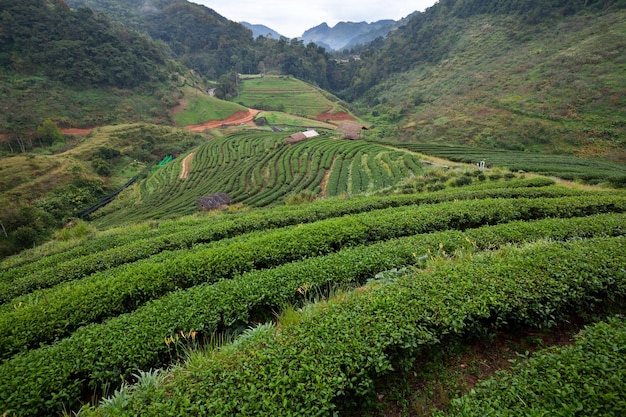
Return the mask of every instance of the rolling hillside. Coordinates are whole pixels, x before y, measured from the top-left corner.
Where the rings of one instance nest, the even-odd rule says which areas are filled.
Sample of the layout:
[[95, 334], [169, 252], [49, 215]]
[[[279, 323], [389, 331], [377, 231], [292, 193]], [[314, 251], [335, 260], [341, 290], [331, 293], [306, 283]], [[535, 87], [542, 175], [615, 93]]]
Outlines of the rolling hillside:
[[624, 81], [626, 34], [624, 2], [575, 2], [548, 1], [507, 6], [509, 2], [450, 1], [440, 2], [423, 13], [418, 13], [405, 27], [394, 32], [381, 49], [362, 54], [362, 62], [354, 88], [362, 111], [371, 114], [373, 124], [380, 126], [379, 137], [385, 138], [391, 135], [405, 141], [464, 144], [474, 146], [593, 156], [624, 162], [626, 153], [623, 139], [626, 102]]
[[341, 140], [332, 136], [323, 136], [292, 145], [286, 144], [284, 140], [289, 133], [275, 133], [268, 131], [245, 130], [214, 139], [202, 146], [193, 154], [190, 164], [190, 171], [182, 178], [182, 163], [172, 163], [156, 172], [144, 181], [127, 190], [112, 204], [96, 214], [98, 224], [103, 226], [166, 217], [172, 218], [197, 212], [196, 198], [219, 192], [227, 193], [238, 203], [254, 207], [280, 203], [304, 193], [313, 197], [362, 194], [393, 186], [402, 180], [415, 175], [420, 175], [423, 169], [418, 157], [408, 152], [364, 142]]
[[145, 124], [133, 124], [98, 128], [86, 136], [64, 136], [59, 133], [61, 139], [50, 146], [44, 147], [48, 152], [19, 154], [3, 158], [0, 183], [0, 204], [3, 208], [0, 217], [4, 235], [0, 243], [0, 255], [7, 256], [20, 249], [42, 243], [85, 208], [95, 203], [105, 195], [111, 193], [135, 176], [147, 175], [146, 168], [168, 155], [177, 155], [195, 147], [207, 140], [200, 134], [170, 127]]
[[[225, 213], [113, 229], [74, 246], [51, 248], [47, 256], [23, 256], [2, 263], [0, 325], [3, 357], [0, 366], [0, 409], [10, 415], [48, 415], [77, 409], [85, 402], [96, 404], [101, 394], [112, 394], [122, 380], [140, 384], [123, 388], [97, 408], [82, 411], [81, 415], [163, 415], [164, 408], [187, 413], [196, 410], [204, 415], [229, 415], [243, 413], [310, 415], [312, 409], [322, 415], [350, 409], [376, 395], [372, 379], [386, 374], [401, 361], [425, 350], [445, 348], [456, 336], [503, 330], [513, 325], [537, 331], [601, 304], [618, 301], [623, 292], [624, 214], [626, 200], [623, 192], [578, 191], [554, 186], [543, 178], [488, 182], [436, 192], [351, 199], [330, 199], [303, 205]], [[221, 348], [195, 350], [219, 336], [225, 342]], [[244, 396], [231, 394], [243, 383], [250, 387]], [[260, 326], [235, 339], [235, 335], [250, 326]], [[171, 371], [154, 371], [169, 364], [174, 366]], [[276, 399], [270, 402], [260, 401], [268, 395]]]
[[[500, 0], [442, 0], [363, 52], [361, 60], [335, 61], [320, 47], [295, 40], [250, 39], [249, 31], [204, 7], [183, 1], [68, 0], [69, 4], [108, 12], [113, 20], [84, 8], [71, 9], [61, 0], [0, 1], [0, 107], [0, 145], [0, 415], [5, 416], [343, 416], [347, 417], [576, 415], [621, 417], [626, 414], [626, 238], [625, 97], [626, 3], [622, 0], [543, 0], [525, 3]], [[233, 200], [211, 211], [200, 211], [197, 198], [226, 192]], [[80, 210], [124, 186], [117, 198], [85, 219], [75, 218]], [[347, 140], [337, 128], [345, 119], [368, 126], [356, 140]], [[78, 135], [63, 135], [66, 126], [88, 127]], [[288, 136], [315, 128], [307, 139]], [[106, 65], [106, 51], [119, 58]], [[84, 85], [70, 85], [84, 73]]]

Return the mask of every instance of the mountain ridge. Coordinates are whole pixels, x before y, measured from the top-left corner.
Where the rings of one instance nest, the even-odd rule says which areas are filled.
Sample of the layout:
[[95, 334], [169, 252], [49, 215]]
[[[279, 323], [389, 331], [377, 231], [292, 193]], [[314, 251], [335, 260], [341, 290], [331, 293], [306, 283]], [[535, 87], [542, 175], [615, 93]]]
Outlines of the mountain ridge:
[[244, 21], [240, 22], [240, 24], [246, 27], [252, 31], [255, 39], [261, 36], [270, 37], [274, 39], [279, 39], [284, 36], [278, 32], [271, 28], [265, 25], [261, 24], [254, 24]]
[[360, 45], [368, 44], [377, 38], [385, 38], [387, 34], [401, 26], [409, 18], [405, 18], [397, 21], [390, 19], [385, 19], [369, 23], [365, 21], [358, 22], [346, 21], [341, 21], [332, 27], [325, 22], [320, 24], [305, 31], [299, 39], [303, 40], [305, 44], [313, 42], [332, 51], [338, 51], [351, 48]]

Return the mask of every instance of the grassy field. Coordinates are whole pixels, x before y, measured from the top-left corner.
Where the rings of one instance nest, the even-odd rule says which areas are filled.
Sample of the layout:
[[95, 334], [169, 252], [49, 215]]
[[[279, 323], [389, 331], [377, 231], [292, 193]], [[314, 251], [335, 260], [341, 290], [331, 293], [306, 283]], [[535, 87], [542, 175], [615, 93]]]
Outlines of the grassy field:
[[189, 87], [184, 90], [184, 97], [179, 111], [176, 111], [173, 117], [177, 124], [182, 126], [200, 124], [212, 120], [221, 120], [225, 119], [238, 111], [243, 111], [248, 110], [244, 107], [237, 104], [215, 98], [198, 90]]
[[265, 119], [266, 124], [273, 126], [289, 128], [289, 127], [308, 128], [313, 128], [322, 127], [328, 129], [335, 129], [334, 125], [325, 122], [304, 117], [297, 116], [282, 112], [272, 111], [262, 111], [257, 115], [256, 120]]
[[336, 113], [341, 111], [346, 112], [346, 108], [338, 98], [311, 85], [291, 77], [285, 76], [275, 76], [253, 77], [248, 78], [244, 76], [240, 94], [233, 100], [244, 105], [261, 110], [274, 110], [311, 119], [315, 119], [324, 112]]

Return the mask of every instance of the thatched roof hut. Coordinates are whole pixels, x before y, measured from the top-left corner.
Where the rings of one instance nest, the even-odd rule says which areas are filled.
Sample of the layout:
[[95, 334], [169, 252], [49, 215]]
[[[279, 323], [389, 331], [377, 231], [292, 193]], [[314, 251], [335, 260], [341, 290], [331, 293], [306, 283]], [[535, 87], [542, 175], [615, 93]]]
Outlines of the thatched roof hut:
[[201, 197], [196, 199], [200, 210], [204, 211], [208, 211], [222, 209], [228, 207], [228, 205], [232, 203], [233, 199], [229, 195], [225, 193], [216, 193], [207, 196]]

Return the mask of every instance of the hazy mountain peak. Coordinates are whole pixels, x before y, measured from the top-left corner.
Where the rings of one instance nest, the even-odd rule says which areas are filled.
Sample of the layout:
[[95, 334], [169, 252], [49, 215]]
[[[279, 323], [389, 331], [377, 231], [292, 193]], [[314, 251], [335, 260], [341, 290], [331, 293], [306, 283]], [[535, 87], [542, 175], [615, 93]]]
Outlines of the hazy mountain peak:
[[339, 22], [332, 28], [325, 22], [304, 32], [301, 38], [305, 44], [312, 42], [331, 50], [339, 50], [349, 48], [356, 45], [368, 43], [379, 37], [384, 37], [391, 31], [397, 27], [397, 22], [393, 20], [387, 19], [369, 23], [364, 21], [358, 22], [343, 21]]
[[257, 39], [256, 38], [260, 36], [270, 37], [276, 39], [280, 39], [283, 35], [272, 29], [267, 26], [260, 24], [254, 24], [244, 21], [240, 22], [240, 24], [249, 29], [253, 31], [253, 38]]

